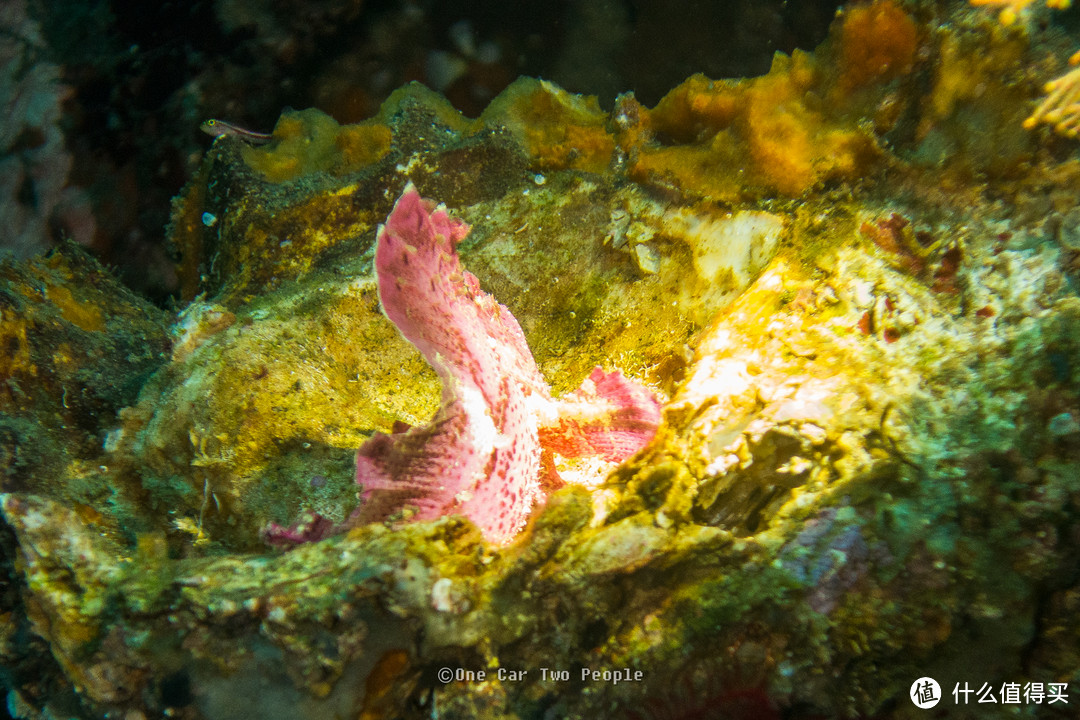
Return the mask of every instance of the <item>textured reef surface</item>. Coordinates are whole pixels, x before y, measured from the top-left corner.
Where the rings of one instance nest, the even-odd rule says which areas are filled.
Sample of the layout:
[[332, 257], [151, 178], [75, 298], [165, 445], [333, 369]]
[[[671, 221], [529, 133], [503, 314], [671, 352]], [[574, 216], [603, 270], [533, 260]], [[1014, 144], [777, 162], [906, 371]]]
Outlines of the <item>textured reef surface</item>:
[[[542, 80], [520, 78], [471, 120], [420, 84], [399, 88], [371, 120], [344, 126], [317, 110], [285, 111], [266, 144], [223, 133], [173, 207], [170, 237], [180, 250], [184, 308], [172, 317], [125, 291], [73, 245], [33, 261], [0, 265], [0, 473], [4, 577], [0, 647], [9, 714], [23, 718], [493, 718], [921, 718], [908, 695], [915, 679], [933, 676], [944, 690], [943, 717], [1073, 718], [1080, 700], [1080, 245], [1080, 169], [1067, 104], [1051, 109], [1067, 86], [1068, 38], [1038, 30], [1050, 7], [1023, 2], [1003, 18], [986, 8], [879, 0], [847, 7], [815, 53], [778, 54], [768, 75], [736, 81], [691, 76], [650, 109], [624, 94], [610, 111]], [[955, 704], [952, 687], [1046, 688], [1042, 703]], [[1048, 702], [1064, 684], [1068, 702]]]

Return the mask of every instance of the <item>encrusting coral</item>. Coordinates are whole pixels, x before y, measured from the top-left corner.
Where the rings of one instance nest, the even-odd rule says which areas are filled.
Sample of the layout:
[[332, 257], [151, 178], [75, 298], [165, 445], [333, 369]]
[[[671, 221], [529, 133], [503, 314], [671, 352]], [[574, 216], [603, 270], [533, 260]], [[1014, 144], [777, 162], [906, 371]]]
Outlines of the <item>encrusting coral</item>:
[[[597, 367], [580, 389], [555, 402], [536, 365], [520, 327], [509, 310], [480, 289], [478, 279], [460, 266], [455, 246], [468, 234], [469, 226], [423, 199], [410, 183], [378, 234], [375, 258], [379, 298], [385, 313], [434, 368], [442, 383], [442, 406], [427, 425], [372, 437], [357, 452], [356, 481], [361, 487], [361, 505], [341, 529], [390, 518], [411, 509], [410, 518], [423, 521], [460, 513], [473, 520], [489, 541], [501, 544], [512, 540], [524, 525], [536, 501], [542, 496], [540, 477], [542, 460], [548, 490], [563, 484], [553, 465], [553, 452], [568, 457], [593, 456], [618, 463], [642, 447], [652, 436], [659, 421], [659, 403], [651, 392], [615, 372], [608, 374]], [[320, 518], [305, 518], [303, 529], [271, 527], [267, 534], [270, 542], [311, 541], [333, 531]]]

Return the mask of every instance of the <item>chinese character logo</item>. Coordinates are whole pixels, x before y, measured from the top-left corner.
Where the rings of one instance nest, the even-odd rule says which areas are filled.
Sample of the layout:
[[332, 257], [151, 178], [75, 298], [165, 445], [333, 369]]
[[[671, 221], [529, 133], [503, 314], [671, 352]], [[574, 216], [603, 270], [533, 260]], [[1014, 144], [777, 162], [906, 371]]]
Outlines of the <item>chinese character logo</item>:
[[941, 698], [941, 689], [939, 684], [933, 678], [927, 677], [923, 677], [916, 680], [912, 685], [909, 693], [913, 703], [920, 709], [927, 709], [935, 707], [939, 702]]

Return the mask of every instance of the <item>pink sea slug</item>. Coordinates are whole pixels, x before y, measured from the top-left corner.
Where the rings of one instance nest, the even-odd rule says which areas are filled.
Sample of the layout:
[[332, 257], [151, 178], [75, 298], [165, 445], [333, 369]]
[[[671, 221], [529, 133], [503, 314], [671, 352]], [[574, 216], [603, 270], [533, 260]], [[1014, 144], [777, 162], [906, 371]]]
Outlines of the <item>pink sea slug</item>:
[[356, 468], [361, 504], [343, 526], [337, 528], [315, 516], [290, 529], [273, 526], [265, 533], [269, 543], [288, 544], [313, 540], [348, 527], [389, 519], [411, 505], [411, 520], [426, 520], [452, 514], [466, 515], [492, 543], [506, 544], [521, 530], [546, 489], [562, 484], [551, 462], [553, 452], [566, 457], [596, 456], [618, 462], [641, 448], [653, 436], [659, 420], [659, 403], [652, 392], [615, 372], [605, 373], [598, 366], [577, 390], [556, 401], [534, 362], [520, 326], [508, 309], [482, 290], [476, 277], [461, 267], [455, 247], [468, 233], [469, 226], [427, 201], [409, 184], [378, 234], [375, 262], [379, 297], [385, 314], [433, 367], [442, 382], [441, 407], [426, 425], [373, 436], [358, 449]]

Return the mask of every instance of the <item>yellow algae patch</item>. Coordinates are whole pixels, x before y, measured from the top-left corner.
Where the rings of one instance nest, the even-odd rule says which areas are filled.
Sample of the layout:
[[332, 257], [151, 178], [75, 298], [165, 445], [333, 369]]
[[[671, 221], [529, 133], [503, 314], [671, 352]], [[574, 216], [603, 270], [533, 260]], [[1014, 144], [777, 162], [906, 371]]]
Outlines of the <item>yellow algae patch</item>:
[[812, 57], [797, 50], [791, 58], [780, 55], [776, 57], [770, 74], [755, 81], [750, 93], [745, 125], [748, 145], [759, 182], [783, 194], [795, 196], [824, 180], [834, 179], [851, 180], [861, 175], [879, 155], [874, 139], [854, 122], [830, 117], [806, 101], [812, 94], [817, 77]]
[[287, 111], [282, 114], [274, 129], [271, 142], [264, 147], [244, 146], [240, 152], [246, 164], [270, 182], [283, 182], [317, 172], [341, 174], [359, 169], [382, 158], [390, 149], [391, 131], [383, 125], [372, 122], [343, 127], [328, 115], [316, 109], [311, 108], [301, 111]]
[[681, 191], [734, 203], [743, 197], [746, 176], [737, 169], [745, 164], [745, 151], [730, 131], [723, 131], [716, 134], [706, 145], [655, 146], [642, 149], [629, 169], [630, 178], [640, 183], [674, 188]]
[[386, 155], [391, 146], [392, 134], [389, 128], [383, 124], [362, 123], [342, 127], [335, 140], [341, 157], [335, 169], [338, 174], [359, 169], [376, 162]]
[[480, 121], [486, 127], [504, 127], [521, 142], [541, 170], [576, 169], [600, 173], [608, 168], [615, 146], [614, 139], [606, 130], [607, 114], [601, 110], [595, 97], [571, 94], [546, 81], [523, 77], [511, 84], [490, 103], [481, 116]]
[[15, 312], [7, 309], [0, 308], [0, 371], [0, 378], [5, 379], [10, 378], [16, 374], [25, 372], [32, 375], [36, 375], [36, 367], [31, 360], [30, 346], [27, 339], [26, 321]]
[[667, 94], [652, 110], [640, 110], [640, 118], [618, 115], [615, 122], [640, 125], [642, 132], [622, 127], [622, 135], [632, 139], [622, 147], [630, 159], [627, 170], [631, 179], [699, 196], [733, 202], [766, 194], [796, 197], [827, 180], [854, 180], [867, 172], [882, 154], [873, 135], [863, 125], [868, 113], [885, 98], [888, 84], [912, 70], [919, 38], [913, 20], [891, 0], [885, 0], [853, 8], [834, 26], [830, 40], [816, 56], [797, 50], [790, 57], [778, 52], [767, 76], [743, 80], [713, 81], [700, 74], [691, 77]]
[[63, 319], [75, 325], [84, 330], [93, 332], [105, 329], [104, 319], [101, 311], [98, 307], [76, 300], [70, 289], [65, 286], [53, 285], [46, 288], [46, 296], [59, 310]]
[[79, 369], [79, 360], [73, 352], [72, 346], [68, 343], [64, 342], [59, 344], [51, 355], [53, 367], [63, 375], [69, 375]]
[[864, 5], [857, 5], [846, 11], [839, 33], [839, 49], [837, 91], [844, 94], [874, 83], [891, 80], [911, 70], [918, 47], [918, 31], [915, 23], [893, 0], [880, 0]]
[[247, 165], [261, 174], [270, 182], [282, 182], [310, 173], [324, 170], [332, 164], [337, 148], [335, 140], [340, 126], [330, 117], [314, 108], [295, 112], [286, 112], [281, 115], [273, 131], [273, 140], [265, 147], [244, 146], [242, 156]]
[[814, 55], [796, 50], [791, 57], [778, 53], [768, 74], [754, 79], [715, 81], [696, 74], [666, 95], [651, 111], [640, 106], [630, 95], [622, 96], [614, 113], [603, 112], [595, 97], [572, 94], [547, 81], [522, 77], [503, 90], [475, 121], [467, 119], [442, 96], [415, 82], [392, 93], [371, 121], [343, 127], [319, 110], [289, 111], [281, 116], [268, 146], [240, 148], [245, 163], [272, 183], [320, 172], [338, 175], [365, 167], [386, 157], [394, 145], [457, 143], [486, 131], [505, 130], [524, 150], [534, 171], [576, 170], [603, 174], [610, 168], [619, 148], [629, 179], [697, 196], [732, 202], [768, 195], [796, 197], [828, 180], [849, 181], [865, 175], [882, 154], [871, 129], [885, 133], [898, 119], [897, 100], [888, 96], [897, 81], [913, 71], [921, 39], [916, 24], [895, 0], [877, 0], [851, 7], [834, 24], [829, 38]]
[[678, 143], [694, 143], [704, 135], [710, 135], [729, 127], [742, 114], [746, 98], [746, 85], [738, 81], [714, 81], [699, 73], [692, 76], [666, 94], [648, 115], [652, 131], [665, 136]]
[[324, 252], [368, 231], [386, 216], [369, 206], [358, 207], [354, 197], [357, 191], [357, 185], [349, 184], [336, 189], [305, 195], [301, 201], [279, 207], [270, 213], [258, 198], [249, 196], [240, 200], [222, 221], [223, 230], [236, 240], [221, 248], [215, 261], [217, 271], [229, 278], [232, 292], [238, 294], [252, 291], [260, 287], [273, 287], [286, 278], [296, 278], [310, 271]]

